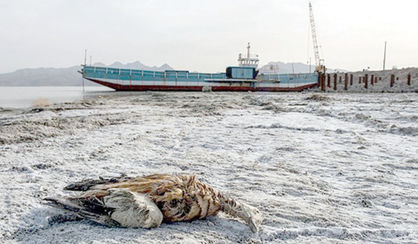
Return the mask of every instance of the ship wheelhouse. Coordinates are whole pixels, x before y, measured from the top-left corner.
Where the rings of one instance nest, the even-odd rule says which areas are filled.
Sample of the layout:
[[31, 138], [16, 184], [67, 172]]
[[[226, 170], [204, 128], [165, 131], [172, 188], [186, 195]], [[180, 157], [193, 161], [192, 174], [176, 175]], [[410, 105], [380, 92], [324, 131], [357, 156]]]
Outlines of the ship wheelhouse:
[[259, 61], [258, 56], [259, 55], [252, 56], [250, 52], [250, 49], [251, 47], [249, 42], [247, 48], [247, 53], [245, 57], [240, 53], [238, 58], [239, 66], [242, 67], [251, 67], [255, 69], [257, 69]]

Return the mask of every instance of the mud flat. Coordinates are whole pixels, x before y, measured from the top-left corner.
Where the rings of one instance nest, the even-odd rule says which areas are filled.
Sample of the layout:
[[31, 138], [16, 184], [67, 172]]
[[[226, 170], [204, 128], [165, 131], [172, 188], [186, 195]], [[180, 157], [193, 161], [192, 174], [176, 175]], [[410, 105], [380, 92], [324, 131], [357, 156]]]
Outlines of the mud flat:
[[[13, 243], [159, 243], [164, 242], [187, 243], [272, 243], [282, 242], [297, 243], [327, 242], [332, 243], [372, 242], [383, 243], [409, 243], [418, 240], [418, 93], [397, 94], [249, 93], [116, 93], [111, 95], [79, 102], [53, 105], [40, 108], [16, 109], [0, 109], [0, 242]], [[253, 234], [246, 225], [223, 215], [188, 223], [163, 224], [160, 228], [148, 230], [138, 229], [109, 228], [86, 221], [61, 223], [52, 221], [59, 211], [42, 204], [42, 197], [69, 194], [61, 189], [68, 183], [86, 178], [102, 176], [117, 176], [123, 173], [137, 175], [160, 173], [180, 173], [195, 174], [202, 180], [260, 209], [266, 215], [261, 231]]]

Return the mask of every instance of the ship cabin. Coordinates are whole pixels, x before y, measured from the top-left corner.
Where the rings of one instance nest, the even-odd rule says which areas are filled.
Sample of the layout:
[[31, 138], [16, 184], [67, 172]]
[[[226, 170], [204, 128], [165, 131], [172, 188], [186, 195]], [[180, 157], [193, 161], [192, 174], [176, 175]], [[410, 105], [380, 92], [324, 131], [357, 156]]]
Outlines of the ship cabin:
[[232, 67], [227, 67], [226, 71], [226, 75], [228, 79], [249, 79], [247, 80], [255, 79], [258, 73], [258, 72], [255, 67], [244, 67], [230, 66]]

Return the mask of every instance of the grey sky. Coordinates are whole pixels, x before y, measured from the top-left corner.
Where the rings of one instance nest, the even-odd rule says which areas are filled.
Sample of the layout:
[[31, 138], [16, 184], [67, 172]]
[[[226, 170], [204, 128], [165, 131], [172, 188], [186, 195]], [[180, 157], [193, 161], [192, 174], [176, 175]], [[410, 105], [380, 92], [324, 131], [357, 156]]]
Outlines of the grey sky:
[[[0, 73], [28, 67], [63, 67], [79, 64], [83, 61], [84, 49], [87, 48], [94, 61], [108, 64], [117, 61], [125, 63], [138, 60], [148, 65], [159, 65], [167, 63], [177, 69], [207, 72], [224, 71], [225, 66], [236, 64], [238, 52], [244, 52], [247, 41], [251, 42], [255, 53], [259, 54], [262, 64], [272, 61], [303, 62], [308, 61], [308, 49], [313, 62], [312, 44], [309, 31], [308, 0], [135, 0], [35, 0], [0, 0]], [[357, 70], [368, 67], [381, 70], [384, 40], [388, 41], [388, 67], [395, 65], [399, 67], [418, 66], [418, 0], [312, 0], [313, 4], [322, 56], [329, 67]]]

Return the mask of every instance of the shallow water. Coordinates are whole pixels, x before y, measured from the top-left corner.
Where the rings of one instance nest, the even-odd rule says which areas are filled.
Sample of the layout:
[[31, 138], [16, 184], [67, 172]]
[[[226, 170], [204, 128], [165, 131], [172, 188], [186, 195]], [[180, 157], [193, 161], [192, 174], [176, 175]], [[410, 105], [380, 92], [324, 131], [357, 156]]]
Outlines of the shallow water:
[[90, 96], [100, 94], [101, 92], [105, 93], [114, 90], [104, 87], [90, 86], [86, 86], [84, 92], [82, 86], [74, 87], [66, 87], [62, 86], [56, 87], [46, 87], [42, 86], [32, 87], [8, 87], [0, 86], [0, 107], [7, 108], [24, 108], [36, 105], [44, 105], [61, 102], [71, 102]]
[[[0, 237], [0, 241], [31, 243], [71, 242], [76, 243], [157, 243], [161, 242], [194, 243], [277, 243], [281, 241], [293, 243], [351, 243], [355, 242], [410, 243], [418, 240], [418, 123], [418, 94], [328, 94], [296, 93], [146, 93], [115, 93], [74, 103], [52, 105], [47, 107], [0, 111]], [[196, 174], [201, 180], [226, 193], [260, 209], [265, 217], [260, 233], [253, 234], [246, 225], [225, 215], [221, 215], [188, 223], [164, 224], [158, 228], [149, 230], [137, 229], [109, 228], [86, 221], [48, 224], [48, 219], [61, 212], [42, 204], [42, 197], [70, 194], [61, 189], [67, 184], [82, 179], [103, 176], [119, 176], [122, 172], [132, 176], [159, 173], [175, 173]]]

